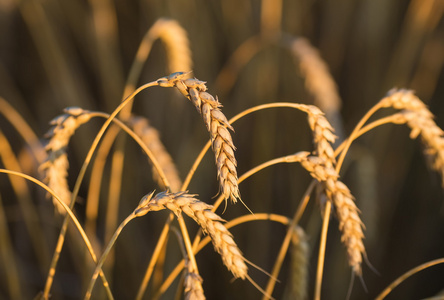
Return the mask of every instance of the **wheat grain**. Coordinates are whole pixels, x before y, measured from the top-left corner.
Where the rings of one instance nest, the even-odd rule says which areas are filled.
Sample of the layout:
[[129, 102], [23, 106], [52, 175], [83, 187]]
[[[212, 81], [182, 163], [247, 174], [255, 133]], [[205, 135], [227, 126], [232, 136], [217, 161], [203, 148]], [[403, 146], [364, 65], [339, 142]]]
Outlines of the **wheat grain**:
[[[72, 107], [65, 109], [65, 114], [64, 114], [57, 117], [50, 122], [51, 125], [54, 125], [46, 135], [50, 138], [46, 148], [48, 152], [48, 157], [46, 161], [41, 164], [40, 169], [44, 172], [45, 176], [44, 180], [53, 191], [69, 206], [71, 199], [71, 193], [68, 184], [67, 179], [69, 163], [66, 151], [69, 141], [77, 128], [81, 125], [89, 121], [91, 117], [89, 114], [84, 114], [84, 111], [80, 108]], [[53, 198], [53, 202], [59, 213], [64, 215], [66, 213], [63, 207]]]
[[[136, 134], [140, 137], [156, 158], [164, 173], [168, 180], [170, 187], [173, 192], [179, 192], [182, 184], [178, 171], [171, 157], [160, 140], [159, 133], [155, 128], [151, 126], [146, 118], [142, 117], [136, 117], [134, 116], [130, 118], [129, 123], [133, 129]], [[161, 180], [155, 167], [152, 168], [154, 180], [158, 182], [159, 186], [163, 187], [163, 181]]]
[[424, 146], [424, 153], [428, 160], [430, 167], [440, 174], [443, 188], [444, 186], [444, 133], [442, 129], [436, 125], [433, 114], [429, 111], [427, 107], [411, 90], [399, 89], [400, 90], [394, 89], [389, 91], [388, 95], [380, 101], [380, 105], [384, 107], [391, 107], [402, 110], [401, 114], [404, 118], [407, 124], [411, 129], [410, 137], [414, 139], [420, 135], [422, 143]]
[[248, 269], [245, 263], [241, 252], [233, 239], [231, 234], [221, 222], [224, 220], [210, 210], [214, 207], [196, 199], [195, 195], [191, 195], [186, 192], [171, 193], [167, 192], [160, 192], [154, 198], [152, 193], [143, 197], [138, 206], [134, 212], [136, 216], [141, 216], [151, 211], [157, 211], [165, 209], [170, 209], [177, 217], [183, 212], [194, 220], [202, 228], [203, 232], [208, 234], [211, 237], [214, 248], [220, 254], [225, 265], [231, 271], [235, 278], [246, 279]]
[[236, 203], [240, 196], [238, 185], [237, 167], [237, 162], [234, 155], [235, 147], [229, 130], [233, 130], [227, 119], [220, 109], [221, 105], [217, 98], [206, 92], [207, 88], [204, 82], [197, 79], [184, 79], [182, 78], [189, 73], [174, 73], [158, 80], [159, 86], [170, 87], [175, 86], [179, 91], [193, 103], [203, 119], [208, 131], [209, 131], [216, 163], [220, 189], [226, 200], [230, 198], [233, 203]]

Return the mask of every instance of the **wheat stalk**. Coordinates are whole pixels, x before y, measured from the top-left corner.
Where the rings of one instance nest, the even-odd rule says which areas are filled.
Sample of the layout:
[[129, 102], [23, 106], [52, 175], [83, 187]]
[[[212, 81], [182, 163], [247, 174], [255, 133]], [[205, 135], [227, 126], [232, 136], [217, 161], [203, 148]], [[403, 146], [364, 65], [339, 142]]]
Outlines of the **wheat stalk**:
[[154, 197], [150, 194], [143, 197], [135, 211], [135, 216], [141, 216], [151, 211], [157, 211], [165, 209], [171, 210], [178, 217], [183, 212], [194, 220], [202, 229], [206, 233], [211, 237], [214, 248], [220, 254], [225, 265], [231, 271], [235, 278], [246, 279], [248, 269], [241, 252], [234, 241], [231, 234], [221, 222], [223, 219], [211, 211], [212, 206], [200, 201], [195, 198], [195, 195], [191, 195], [184, 192], [173, 193], [167, 192], [161, 192]]
[[240, 196], [236, 166], [237, 162], [234, 155], [235, 147], [229, 129], [233, 130], [227, 119], [220, 109], [222, 106], [220, 102], [210, 94], [206, 92], [207, 88], [204, 82], [197, 79], [183, 79], [183, 77], [189, 73], [174, 73], [170, 75], [162, 78], [157, 81], [160, 86], [167, 87], [171, 87], [175, 86], [178, 90], [194, 104], [198, 112], [200, 113], [209, 132], [212, 144], [212, 148], [215, 156], [220, 189], [226, 200], [230, 198], [233, 203], [236, 203]]
[[442, 185], [444, 188], [444, 132], [441, 128], [437, 126], [433, 119], [434, 117], [427, 107], [418, 97], [414, 95], [413, 91], [404, 89], [392, 89], [380, 102], [381, 107], [391, 107], [402, 110], [400, 114], [404, 117], [407, 124], [411, 129], [410, 138], [414, 139], [420, 135], [424, 148], [424, 153], [427, 158], [431, 168], [440, 173], [442, 181]]
[[[54, 125], [46, 135], [51, 138], [45, 148], [48, 152], [48, 157], [46, 161], [41, 164], [40, 168], [45, 174], [45, 178], [44, 180], [53, 191], [61, 198], [63, 202], [69, 206], [71, 199], [71, 192], [68, 185], [67, 179], [69, 163], [66, 150], [71, 137], [79, 126], [89, 121], [91, 117], [89, 114], [83, 114], [82, 108], [72, 107], [64, 109], [65, 113], [53, 119], [49, 124]], [[53, 202], [59, 213], [64, 215], [66, 210], [53, 198]]]

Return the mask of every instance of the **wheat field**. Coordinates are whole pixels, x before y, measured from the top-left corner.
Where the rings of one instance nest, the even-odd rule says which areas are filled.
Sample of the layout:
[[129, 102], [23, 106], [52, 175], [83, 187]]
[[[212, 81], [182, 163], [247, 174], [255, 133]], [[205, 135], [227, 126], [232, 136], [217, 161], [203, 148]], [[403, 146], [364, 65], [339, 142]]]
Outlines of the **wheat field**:
[[444, 130], [444, 1], [437, 0], [351, 1], [270, 0], [254, 1], [149, 1], [0, 0], [0, 299], [432, 299], [444, 298]]

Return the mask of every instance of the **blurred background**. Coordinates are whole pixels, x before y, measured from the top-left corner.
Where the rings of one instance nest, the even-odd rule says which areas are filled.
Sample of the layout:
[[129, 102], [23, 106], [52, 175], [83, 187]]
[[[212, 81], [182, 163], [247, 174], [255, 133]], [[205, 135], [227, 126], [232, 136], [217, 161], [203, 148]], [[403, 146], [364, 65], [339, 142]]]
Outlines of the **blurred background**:
[[[111, 113], [123, 97], [125, 84], [141, 41], [152, 25], [162, 17], [177, 21], [187, 33], [191, 52], [193, 76], [207, 82], [210, 94], [218, 96], [228, 119], [251, 106], [278, 101], [296, 102], [319, 105], [333, 125], [340, 140], [348, 135], [363, 115], [393, 87], [413, 89], [435, 115], [437, 125], [444, 128], [444, 4], [443, 0], [342, 1], [312, 0], [279, 1], [215, 0], [138, 1], [80, 0], [0, 0], [0, 96], [18, 111], [45, 144], [44, 135], [51, 126], [47, 123], [70, 105]], [[419, 141], [410, 139], [407, 126], [384, 125], [357, 139], [347, 156], [341, 175], [355, 197], [365, 226], [367, 258], [378, 273], [363, 263], [363, 284], [355, 278], [351, 299], [372, 299], [401, 274], [422, 263], [444, 256], [444, 197], [439, 176], [428, 167]], [[0, 214], [3, 238], [9, 237], [23, 298], [30, 299], [43, 289], [50, 259], [62, 221], [43, 191], [29, 184], [36, 224], [42, 229], [44, 238], [41, 242], [44, 259], [39, 260], [24, 222], [25, 218], [7, 176], [0, 174], [0, 193], [4, 213]], [[234, 137], [239, 176], [262, 162], [303, 150], [314, 150], [305, 114], [295, 110], [279, 108], [257, 112], [236, 122]], [[154, 87], [135, 97], [133, 113], [149, 119], [174, 161], [182, 180], [209, 137], [203, 122], [191, 104], [175, 90]], [[159, 212], [134, 221], [127, 226], [118, 241], [109, 277], [116, 300], [134, 298], [168, 213]], [[240, 184], [242, 199], [254, 213], [268, 212], [292, 217], [311, 179], [298, 164], [282, 164], [265, 169]], [[242, 224], [230, 230], [247, 259], [267, 271], [271, 270], [286, 230], [281, 224], [260, 221]], [[150, 166], [135, 143], [127, 139], [117, 224], [132, 212], [142, 196], [159, 188], [153, 180]], [[259, 299], [262, 295], [248, 282], [234, 280], [209, 245], [197, 257], [207, 299]], [[83, 267], [84, 248], [73, 231], [68, 235], [55, 278], [52, 299], [78, 299], [84, 296], [84, 279], [92, 275], [92, 267]], [[336, 222], [333, 217], [329, 229], [322, 294], [324, 299], [344, 299], [352, 276]], [[323, 59], [335, 83], [328, 88], [339, 95], [330, 103], [320, 103], [310, 86], [299, 55], [291, 49], [292, 41], [298, 38], [307, 42]], [[417, 299], [435, 296], [443, 289], [444, 266], [438, 265], [413, 276], [392, 292], [387, 299]], [[103, 121], [94, 120], [78, 129], [69, 148], [69, 183], [72, 188], [91, 142]], [[308, 295], [313, 294], [321, 221], [319, 206], [313, 198], [299, 223], [309, 236], [310, 254]], [[206, 202], [212, 203], [218, 190], [213, 154], [206, 154], [188, 189]], [[28, 147], [2, 113], [0, 117], [0, 128], [25, 173], [41, 179], [37, 163], [29, 154]], [[136, 82], [138, 86], [178, 70], [170, 70], [165, 44], [156, 40]], [[105, 211], [111, 165], [110, 158], [105, 167], [96, 233], [98, 244], [104, 245]], [[3, 249], [0, 267], [0, 299], [11, 299], [11, 271], [5, 262], [9, 257]], [[181, 259], [176, 240], [171, 237], [165, 263], [166, 275]], [[273, 296], [283, 300], [289, 276], [288, 255]], [[75, 210], [81, 221], [84, 217], [88, 180], [81, 187]], [[229, 205], [222, 217], [228, 220], [249, 213], [242, 205]], [[263, 288], [268, 276], [251, 268], [251, 277]], [[173, 299], [177, 286], [173, 286], [162, 299]], [[388, 109], [377, 113], [376, 118], [395, 112]], [[193, 222], [188, 222], [192, 233], [197, 229]]]

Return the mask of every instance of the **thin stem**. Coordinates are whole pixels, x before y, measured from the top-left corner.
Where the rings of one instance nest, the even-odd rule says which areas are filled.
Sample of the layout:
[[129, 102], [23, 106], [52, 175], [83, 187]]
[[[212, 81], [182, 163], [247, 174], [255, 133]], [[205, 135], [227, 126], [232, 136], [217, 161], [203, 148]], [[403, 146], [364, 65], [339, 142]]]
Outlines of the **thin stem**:
[[[18, 203], [23, 213], [25, 227], [29, 235], [31, 242], [31, 244], [34, 249], [40, 268], [43, 269], [49, 264], [50, 258], [50, 252], [49, 248], [45, 242], [44, 234], [39, 224], [40, 219], [34, 204], [32, 198], [29, 188], [25, 180], [22, 178], [14, 176], [9, 176], [11, 186], [15, 193], [16, 194]], [[5, 168], [5, 169], [14, 170], [22, 173], [22, 169], [16, 156], [8, 140], [0, 129], [0, 158]]]
[[0, 256], [3, 261], [3, 269], [8, 271], [8, 276], [6, 276], [7, 287], [7, 291], [9, 294], [10, 299], [23, 299], [24, 295], [21, 289], [21, 278], [19, 273], [15, 255], [15, 251], [12, 246], [13, 244], [7, 222], [7, 217], [3, 207], [2, 198], [0, 194]]
[[38, 138], [32, 129], [19, 113], [4, 99], [0, 96], [0, 111], [3, 115], [14, 127], [17, 131], [23, 138], [29, 146], [37, 161], [41, 163], [45, 160], [47, 156], [45, 151], [43, 147]]
[[[157, 81], [154, 81], [141, 86], [123, 101], [119, 105], [110, 116], [103, 125], [99, 132], [96, 136], [91, 146], [79, 173], [73, 190], [70, 206], [71, 211], [74, 206], [79, 190], [88, 166], [90, 162], [94, 152], [98, 144], [104, 133], [112, 121], [121, 110], [140, 92], [145, 89], [154, 86], [158, 86]], [[45, 286], [42, 297], [45, 299], [48, 299], [53, 280], [55, 273], [56, 268], [59, 258], [64, 242], [64, 238], [66, 234], [68, 223], [68, 218], [69, 217], [65, 216], [54, 253], [51, 263]]]
[[322, 280], [324, 268], [325, 253], [327, 237], [329, 221], [330, 217], [331, 209], [331, 201], [327, 201], [325, 205], [323, 221], [322, 230], [319, 249], [318, 261], [316, 277], [315, 293], [314, 300], [320, 300], [321, 292]]
[[444, 258], [440, 258], [440, 259], [433, 260], [420, 265], [410, 270], [399, 277], [394, 281], [378, 295], [375, 299], [376, 300], [381, 300], [385, 298], [391, 291], [408, 278], [413, 275], [423, 270], [433, 266], [436, 265], [444, 263]]
[[276, 282], [275, 278], [277, 278], [281, 268], [291, 240], [293, 229], [299, 222], [306, 207], [310, 198], [310, 194], [311, 194], [316, 184], [316, 180], [312, 180], [303, 197], [301, 202], [300, 202], [298, 207], [292, 220], [288, 227], [286, 235], [281, 245], [279, 252], [272, 270], [271, 275], [266, 287], [265, 292], [263, 299], [267, 299], [265, 295], [271, 295], [273, 291]]
[[408, 271], [400, 276], [381, 292], [375, 299], [376, 300], [381, 300], [388, 296], [387, 295], [391, 293], [391, 291], [405, 280], [411, 276], [423, 270], [431, 267], [436, 265], [444, 263], [444, 258], [437, 258], [439, 259], [432, 260], [416, 267]]
[[352, 132], [346, 140], [342, 151], [337, 161], [336, 168], [336, 170], [339, 175], [339, 170], [340, 170], [344, 160], [345, 156], [347, 153], [352, 143], [357, 137], [360, 130], [365, 123], [376, 111], [382, 107], [380, 103], [381, 102], [379, 102], [368, 111], [355, 127]]
[[173, 213], [170, 214], [164, 226], [153, 253], [148, 266], [141, 284], [137, 293], [136, 300], [141, 300], [145, 292], [152, 274], [156, 263], [158, 258], [165, 243], [169, 232], [170, 224], [174, 217]]
[[[37, 179], [25, 174], [18, 172], [4, 169], [0, 169], [0, 173], [4, 173], [13, 175], [21, 177], [34, 183], [38, 185], [44, 189], [54, 197], [59, 203], [65, 209], [67, 213], [67, 217], [65, 217], [65, 221], [71, 219], [74, 223], [77, 229], [81, 235], [84, 242], [94, 262], [98, 262], [96, 256], [90, 242], [87, 236], [75, 215], [74, 215], [72, 211], [55, 193], [55, 192], [46, 185]], [[109, 289], [109, 285], [103, 272], [99, 272], [104, 286], [107, 290], [108, 296], [110, 299], [114, 299]], [[49, 298], [46, 296], [42, 295], [45, 300]]]
[[[355, 134], [353, 140], [350, 142], [352, 142], [361, 136], [379, 126], [390, 123], [399, 124], [399, 119], [396, 114], [389, 116], [376, 120], [369, 124], [363, 127]], [[348, 140], [343, 142], [335, 149], [335, 156], [338, 156], [344, 149]]]
[[112, 248], [123, 229], [130, 221], [136, 217], [137, 216], [133, 213], [132, 213], [122, 222], [116, 230], [106, 248], [104, 252], [97, 263], [96, 267], [92, 276], [91, 280], [84, 298], [86, 300], [90, 299], [95, 282], [107, 257]]
[[198, 270], [197, 265], [193, 251], [189, 235], [184, 221], [182, 215], [178, 215], [178, 220], [184, 241], [188, 256], [188, 260], [189, 259], [194, 272], [198, 275]]
[[89, 186], [86, 203], [85, 216], [85, 230], [92, 238], [93, 245], [97, 248], [96, 252], [102, 252], [98, 242], [96, 230], [97, 226], [97, 221], [99, 206], [99, 199], [101, 190], [102, 180], [105, 173], [104, 170], [106, 162], [106, 159], [114, 142], [115, 138], [120, 131], [120, 129], [116, 126], [112, 126], [103, 139], [97, 151], [96, 157], [95, 157], [91, 172]]
[[[118, 119], [111, 120], [115, 123], [131, 137], [142, 149], [147, 155], [151, 161], [154, 167], [158, 173], [164, 185], [167, 187], [169, 186], [169, 182], [161, 166], [156, 157], [152, 152], [146, 145], [140, 137], [124, 123]], [[89, 112], [89, 115], [93, 117], [94, 116], [101, 117], [109, 119], [111, 116], [108, 114], [101, 112]]]

